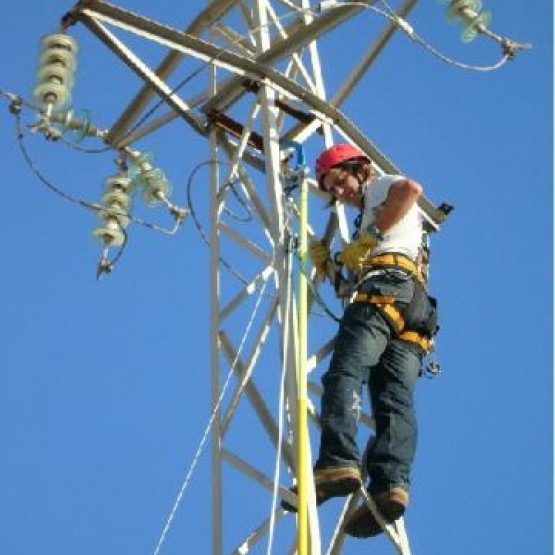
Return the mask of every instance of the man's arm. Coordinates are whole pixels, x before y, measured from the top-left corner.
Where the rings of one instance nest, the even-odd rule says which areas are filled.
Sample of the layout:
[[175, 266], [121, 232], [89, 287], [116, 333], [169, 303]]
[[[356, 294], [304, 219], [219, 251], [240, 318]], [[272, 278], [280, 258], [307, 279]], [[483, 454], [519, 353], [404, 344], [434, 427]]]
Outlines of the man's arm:
[[422, 185], [411, 179], [402, 179], [395, 182], [390, 186], [386, 199], [380, 208], [376, 217], [374, 224], [381, 233], [385, 233], [403, 218], [421, 195], [423, 191]]

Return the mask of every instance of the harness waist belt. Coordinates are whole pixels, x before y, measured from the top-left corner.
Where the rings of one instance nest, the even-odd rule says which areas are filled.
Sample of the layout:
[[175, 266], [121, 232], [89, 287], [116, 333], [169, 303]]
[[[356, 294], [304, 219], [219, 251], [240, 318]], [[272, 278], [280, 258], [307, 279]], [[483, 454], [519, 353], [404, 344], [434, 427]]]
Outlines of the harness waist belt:
[[364, 267], [369, 268], [374, 266], [381, 267], [385, 266], [398, 267], [403, 269], [414, 275], [418, 276], [419, 274], [417, 266], [410, 258], [404, 255], [395, 253], [385, 253], [380, 255], [372, 256], [364, 262]]

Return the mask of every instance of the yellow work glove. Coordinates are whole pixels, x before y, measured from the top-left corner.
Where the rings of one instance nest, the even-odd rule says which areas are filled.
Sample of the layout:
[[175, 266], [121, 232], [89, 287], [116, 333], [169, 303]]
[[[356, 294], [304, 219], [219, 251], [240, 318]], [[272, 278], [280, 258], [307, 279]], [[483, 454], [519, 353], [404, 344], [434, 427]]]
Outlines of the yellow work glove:
[[360, 273], [366, 260], [377, 245], [378, 239], [373, 235], [363, 232], [358, 238], [345, 246], [342, 252], [338, 255], [337, 260], [355, 273]]
[[313, 266], [316, 270], [316, 276], [321, 278], [326, 276], [331, 263], [330, 252], [329, 248], [320, 240], [313, 240], [310, 244], [308, 253]]

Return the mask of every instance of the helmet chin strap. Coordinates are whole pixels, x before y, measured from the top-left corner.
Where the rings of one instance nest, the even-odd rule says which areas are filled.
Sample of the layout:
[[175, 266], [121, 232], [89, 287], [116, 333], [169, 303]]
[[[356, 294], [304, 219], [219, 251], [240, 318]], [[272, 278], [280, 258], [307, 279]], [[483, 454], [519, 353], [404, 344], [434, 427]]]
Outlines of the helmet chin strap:
[[357, 180], [359, 184], [357, 193], [359, 197], [362, 207], [364, 206], [364, 197], [367, 186], [367, 183], [361, 179], [360, 178], [359, 176], [356, 176]]

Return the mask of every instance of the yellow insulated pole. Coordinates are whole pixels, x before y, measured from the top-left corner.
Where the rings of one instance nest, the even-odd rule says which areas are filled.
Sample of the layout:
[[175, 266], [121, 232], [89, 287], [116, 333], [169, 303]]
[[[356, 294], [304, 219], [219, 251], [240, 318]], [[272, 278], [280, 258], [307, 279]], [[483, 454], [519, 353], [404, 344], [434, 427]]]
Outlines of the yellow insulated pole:
[[308, 446], [307, 389], [307, 374], [306, 370], [307, 356], [307, 280], [306, 261], [307, 257], [308, 197], [306, 177], [302, 176], [300, 187], [300, 207], [299, 250], [301, 260], [300, 264], [298, 302], [298, 328], [299, 332], [298, 345], [298, 429], [297, 433], [298, 441], [298, 493], [297, 551], [298, 555], [308, 555]]

